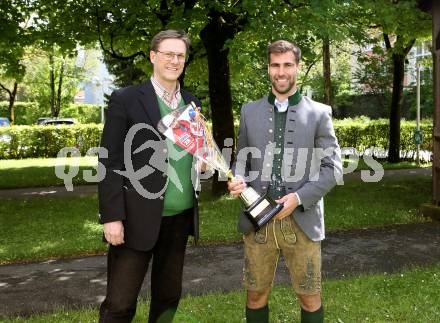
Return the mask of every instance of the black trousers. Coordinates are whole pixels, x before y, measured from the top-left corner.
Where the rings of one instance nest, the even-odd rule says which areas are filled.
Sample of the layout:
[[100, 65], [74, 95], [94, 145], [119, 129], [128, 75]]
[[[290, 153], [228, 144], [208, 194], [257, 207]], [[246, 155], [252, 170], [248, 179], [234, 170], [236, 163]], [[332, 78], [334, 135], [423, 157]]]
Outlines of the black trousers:
[[110, 246], [108, 251], [107, 278], [107, 295], [100, 308], [100, 323], [114, 323], [131, 322], [136, 312], [137, 298], [150, 262], [152, 257], [151, 286], [151, 297], [149, 317], [148, 322], [171, 322], [180, 300], [182, 288], [182, 277], [185, 251], [192, 221], [192, 209], [176, 215], [168, 217], [163, 217], [158, 239], [153, 249], [146, 251], [139, 251], [123, 246]]

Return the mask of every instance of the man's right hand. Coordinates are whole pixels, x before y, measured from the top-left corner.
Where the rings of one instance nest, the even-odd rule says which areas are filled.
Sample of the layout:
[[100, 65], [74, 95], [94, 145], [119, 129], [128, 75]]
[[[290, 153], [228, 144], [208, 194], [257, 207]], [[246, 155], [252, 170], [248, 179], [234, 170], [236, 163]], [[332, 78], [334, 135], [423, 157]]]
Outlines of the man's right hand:
[[230, 194], [236, 197], [245, 190], [246, 186], [246, 184], [243, 178], [239, 177], [237, 177], [232, 180], [228, 181], [227, 185], [229, 190]]
[[124, 228], [122, 222], [123, 221], [116, 221], [112, 222], [104, 223], [104, 236], [108, 243], [115, 246], [120, 245], [124, 243]]

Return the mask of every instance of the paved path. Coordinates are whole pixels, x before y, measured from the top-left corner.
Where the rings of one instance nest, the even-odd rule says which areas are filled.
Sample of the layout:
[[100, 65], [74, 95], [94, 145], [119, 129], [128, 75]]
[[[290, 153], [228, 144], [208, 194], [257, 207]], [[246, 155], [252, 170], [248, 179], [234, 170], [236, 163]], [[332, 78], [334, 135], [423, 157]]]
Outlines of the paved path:
[[[78, 259], [51, 261], [39, 263], [0, 266], [0, 315], [27, 315], [37, 312], [51, 311], [61, 306], [74, 307], [85, 305], [98, 305], [105, 295], [106, 261], [103, 255]], [[344, 277], [361, 273], [392, 272], [413, 265], [421, 265], [440, 264], [440, 223], [422, 223], [424, 224], [398, 225], [380, 228], [331, 233], [323, 243], [323, 279]], [[184, 275], [184, 294], [197, 295], [213, 291], [227, 291], [241, 289], [242, 265], [242, 243], [237, 244], [203, 247], [190, 247], [187, 253]], [[289, 283], [288, 272], [282, 260], [277, 271], [276, 283]], [[148, 274], [143, 286], [143, 295], [148, 294], [149, 284]]]
[[[34, 188], [12, 189], [6, 189], [0, 190], [0, 197], [20, 197], [43, 196], [59, 196], [63, 197], [70, 196], [82, 196], [95, 193], [97, 192], [97, 185], [76, 185], [71, 192], [67, 191], [65, 187], [63, 186], [40, 187]], [[396, 176], [414, 176], [419, 175], [432, 176], [432, 169], [430, 168], [405, 169], [391, 170], [386, 170], [383, 177]], [[359, 179], [361, 175], [361, 172], [355, 172], [344, 175], [344, 180]], [[369, 172], [365, 171], [367, 177]]]

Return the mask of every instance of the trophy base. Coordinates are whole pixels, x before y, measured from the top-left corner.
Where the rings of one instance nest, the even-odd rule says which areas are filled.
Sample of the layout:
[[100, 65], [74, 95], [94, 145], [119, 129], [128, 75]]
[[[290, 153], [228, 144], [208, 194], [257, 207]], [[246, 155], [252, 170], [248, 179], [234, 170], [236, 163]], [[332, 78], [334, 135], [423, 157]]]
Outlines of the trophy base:
[[276, 215], [280, 212], [284, 205], [276, 203], [273, 199], [266, 195], [263, 195], [250, 206], [244, 210], [244, 213], [248, 218], [253, 225], [256, 231], [258, 230], [268, 222]]

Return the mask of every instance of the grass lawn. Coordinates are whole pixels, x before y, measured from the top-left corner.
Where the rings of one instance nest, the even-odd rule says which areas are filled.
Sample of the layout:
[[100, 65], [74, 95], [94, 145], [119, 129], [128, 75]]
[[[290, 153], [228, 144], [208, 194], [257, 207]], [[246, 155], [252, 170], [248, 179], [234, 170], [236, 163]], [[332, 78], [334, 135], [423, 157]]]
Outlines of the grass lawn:
[[[29, 187], [42, 187], [60, 185], [64, 184], [63, 180], [58, 178], [55, 173], [55, 166], [60, 165], [79, 166], [79, 170], [78, 175], [73, 178], [73, 185], [86, 184], [97, 184], [95, 183], [89, 183], [84, 180], [82, 175], [84, 170], [92, 170], [96, 168], [97, 164], [97, 157], [79, 157], [77, 158], [48, 158], [8, 160], [0, 160], [0, 189], [20, 188]], [[68, 172], [69, 170], [65, 168], [64, 172]]]
[[[73, 179], [73, 185], [86, 184], [96, 184], [87, 182], [83, 178], [83, 171], [96, 169], [97, 163], [97, 157], [78, 157], [76, 158], [49, 158], [9, 160], [0, 160], [0, 189], [31, 187], [39, 187], [63, 185], [63, 180], [58, 178], [55, 173], [55, 166], [60, 165], [79, 166], [79, 172]], [[384, 169], [392, 169], [415, 168], [417, 167], [415, 162], [403, 162], [396, 164], [390, 164], [386, 162], [382, 162]], [[364, 169], [372, 169], [361, 158], [357, 165], [357, 170]], [[356, 166], [347, 166], [354, 162], [346, 161], [344, 165], [345, 168], [350, 167], [349, 169]], [[431, 166], [431, 162], [427, 164], [422, 164], [422, 167], [426, 167]], [[65, 173], [69, 171], [66, 166]], [[97, 174], [94, 170], [93, 174]]]
[[[393, 224], [423, 222], [427, 220], [418, 213], [419, 204], [429, 202], [431, 194], [431, 178], [424, 176], [409, 177], [399, 176], [383, 178], [379, 183], [365, 183], [358, 180], [347, 180], [344, 185], [337, 186], [325, 197], [326, 227], [327, 231], [343, 230], [388, 225]], [[200, 209], [201, 227], [200, 231], [202, 243], [211, 243], [241, 241], [241, 235], [236, 232], [237, 214], [241, 211], [241, 206], [238, 200], [225, 196], [218, 200], [203, 198]]]
[[[326, 322], [350, 323], [355, 322], [402, 322], [415, 323], [438, 322], [440, 315], [440, 266], [427, 268], [410, 268], [394, 274], [363, 275], [339, 280], [323, 280], [323, 298]], [[244, 315], [245, 294], [243, 290], [226, 293], [211, 293], [203, 296], [193, 297], [185, 297], [181, 302], [176, 316], [175, 321], [185, 323], [224, 323], [245, 322]], [[282, 285], [276, 285], [270, 297], [270, 322], [299, 322], [299, 308], [294, 295], [290, 287]], [[60, 310], [55, 313], [25, 318], [5, 319], [4, 322], [27, 322], [34, 323], [57, 322], [61, 323], [74, 322], [97, 322], [98, 308], [86, 308], [82, 310]], [[148, 304], [141, 300], [133, 323], [144, 322], [148, 312]]]
[[[397, 163], [389, 163], [385, 160], [378, 160], [385, 170], [402, 169], [409, 169], [418, 168], [418, 167], [415, 161], [404, 161]], [[356, 171], [361, 170], [371, 170], [372, 168], [360, 157], [357, 163], [354, 160], [346, 159], [343, 160], [343, 168], [352, 170], [350, 169], [356, 167]], [[433, 166], [431, 162], [426, 163], [421, 163], [420, 166], [421, 168]]]
[[97, 211], [97, 195], [86, 197], [64, 198], [42, 197], [18, 199], [0, 199], [0, 226], [2, 230], [0, 237], [0, 263], [22, 260], [38, 260], [50, 258], [66, 257], [77, 254], [86, 254], [104, 251], [104, 245], [100, 240], [102, 226], [98, 224]]
[[337, 186], [329, 193], [325, 199], [325, 212], [326, 229], [330, 230], [351, 229], [356, 228], [380, 226], [394, 224], [420, 222], [427, 221], [419, 213], [419, 208], [420, 204], [431, 201], [432, 189], [432, 179], [427, 176], [395, 176], [393, 177], [385, 177], [380, 182], [374, 183], [367, 183], [357, 180], [353, 180], [345, 181], [345, 185]]
[[[97, 212], [97, 196], [93, 196], [69, 198], [59, 197], [0, 198], [0, 227], [4, 228], [0, 237], [0, 264], [21, 261], [35, 261], [55, 257], [63, 257], [101, 252], [106, 251], [106, 245], [101, 242], [101, 227], [98, 223]], [[364, 183], [357, 180], [346, 181], [345, 185], [336, 187], [327, 197], [325, 201], [327, 231], [359, 228], [401, 223], [409, 223], [427, 221], [416, 212], [420, 204], [430, 200], [431, 192], [431, 178], [426, 176], [412, 176], [410, 177], [388, 177], [377, 183]], [[206, 193], [202, 193], [200, 209], [201, 244], [227, 243], [241, 240], [241, 236], [237, 233], [236, 226], [237, 218], [241, 208], [239, 201], [225, 196], [215, 201]]]

